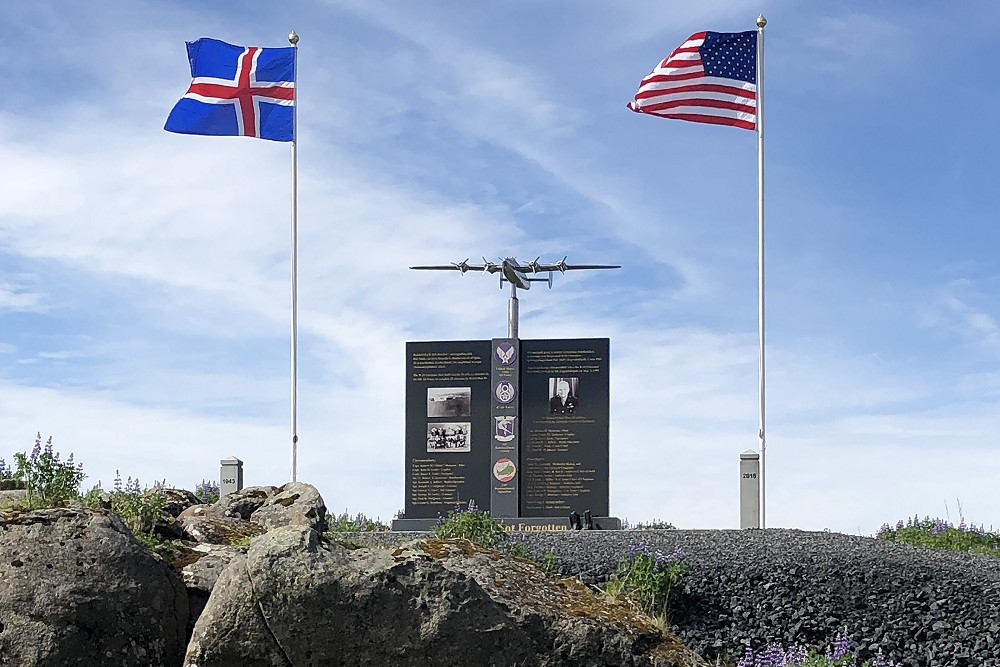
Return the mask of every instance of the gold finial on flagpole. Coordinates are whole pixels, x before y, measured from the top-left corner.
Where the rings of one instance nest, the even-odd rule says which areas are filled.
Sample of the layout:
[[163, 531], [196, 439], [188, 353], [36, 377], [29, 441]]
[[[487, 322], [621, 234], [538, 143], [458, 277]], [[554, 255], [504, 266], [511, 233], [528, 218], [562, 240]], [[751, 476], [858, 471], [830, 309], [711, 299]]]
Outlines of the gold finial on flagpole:
[[299, 41], [299, 37], [293, 29], [288, 36], [288, 40], [292, 46], [296, 46]]
[[758, 28], [764, 28], [767, 23], [767, 21], [765, 17], [761, 14], [757, 17], [756, 22], [756, 24]]

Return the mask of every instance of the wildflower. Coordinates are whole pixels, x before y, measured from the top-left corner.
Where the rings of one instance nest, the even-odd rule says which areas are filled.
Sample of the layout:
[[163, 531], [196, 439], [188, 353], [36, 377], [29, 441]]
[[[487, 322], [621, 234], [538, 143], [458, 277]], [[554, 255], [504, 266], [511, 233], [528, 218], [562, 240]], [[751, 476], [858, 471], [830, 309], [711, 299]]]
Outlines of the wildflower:
[[852, 642], [845, 632], [844, 634], [838, 636], [835, 641], [830, 656], [832, 660], [839, 660], [845, 657], [849, 652], [852, 646]]

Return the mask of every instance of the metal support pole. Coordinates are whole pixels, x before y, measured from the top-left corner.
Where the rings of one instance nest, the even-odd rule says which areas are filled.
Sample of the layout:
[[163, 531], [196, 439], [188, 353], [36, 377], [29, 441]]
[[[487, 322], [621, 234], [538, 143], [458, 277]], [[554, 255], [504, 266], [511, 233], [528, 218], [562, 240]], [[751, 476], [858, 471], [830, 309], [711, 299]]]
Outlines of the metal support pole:
[[508, 307], [508, 338], [515, 339], [518, 337], [518, 301], [516, 293], [517, 287], [511, 282], [511, 294]]
[[[298, 95], [298, 72], [295, 71], [295, 89], [293, 109], [293, 139], [291, 143], [292, 176], [291, 243], [291, 357], [290, 361], [291, 381], [290, 409], [291, 413], [291, 481], [297, 481], [297, 445], [298, 441], [297, 428], [297, 322], [298, 318], [297, 299], [297, 194], [297, 117]], [[299, 38], [293, 29], [288, 37], [290, 43], [295, 50], [295, 68], [297, 71], [297, 45]]]
[[764, 233], [764, 165], [763, 152], [764, 148], [763, 113], [763, 78], [764, 28], [767, 22], [763, 15], [759, 15], [756, 21], [757, 28], [756, 117], [758, 152], [758, 254], [759, 330], [759, 437], [760, 459], [760, 529], [766, 526], [766, 464], [765, 397], [765, 314]]

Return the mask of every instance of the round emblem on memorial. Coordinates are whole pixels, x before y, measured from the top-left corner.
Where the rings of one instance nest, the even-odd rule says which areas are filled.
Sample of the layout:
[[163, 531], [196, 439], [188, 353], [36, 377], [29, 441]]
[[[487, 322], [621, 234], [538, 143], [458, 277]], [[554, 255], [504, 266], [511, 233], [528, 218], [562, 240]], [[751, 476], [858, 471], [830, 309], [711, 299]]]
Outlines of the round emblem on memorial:
[[516, 359], [517, 353], [516, 347], [511, 343], [507, 341], [503, 341], [497, 345], [494, 352], [498, 363], [505, 366], [513, 364]]
[[504, 380], [497, 383], [494, 392], [496, 398], [499, 402], [504, 404], [512, 402], [516, 395], [516, 390], [515, 386], [511, 381]]
[[513, 462], [508, 458], [502, 458], [497, 460], [493, 467], [493, 473], [497, 480], [503, 483], [511, 481], [516, 476], [516, 468]]

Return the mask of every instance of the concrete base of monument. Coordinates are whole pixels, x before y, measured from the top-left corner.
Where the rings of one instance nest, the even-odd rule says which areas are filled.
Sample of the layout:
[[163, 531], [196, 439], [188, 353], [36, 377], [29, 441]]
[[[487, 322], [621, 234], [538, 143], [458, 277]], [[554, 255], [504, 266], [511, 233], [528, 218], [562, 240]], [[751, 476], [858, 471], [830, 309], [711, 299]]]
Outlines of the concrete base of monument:
[[[507, 532], [529, 531], [574, 531], [568, 516], [564, 518], [556, 517], [494, 517], [503, 524]], [[423, 518], [419, 519], [409, 519], [403, 518], [392, 520], [391, 530], [398, 532], [429, 531], [439, 523], [438, 519]], [[621, 519], [614, 517], [592, 517], [592, 530], [621, 530]], [[587, 531], [583, 527], [574, 530]]]

